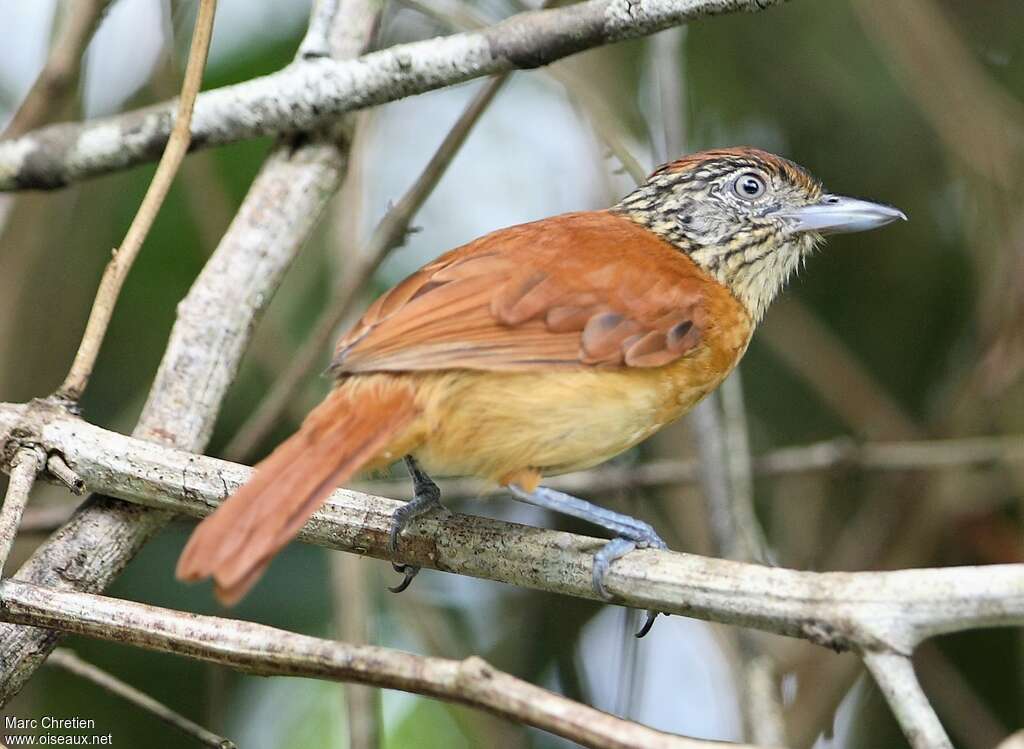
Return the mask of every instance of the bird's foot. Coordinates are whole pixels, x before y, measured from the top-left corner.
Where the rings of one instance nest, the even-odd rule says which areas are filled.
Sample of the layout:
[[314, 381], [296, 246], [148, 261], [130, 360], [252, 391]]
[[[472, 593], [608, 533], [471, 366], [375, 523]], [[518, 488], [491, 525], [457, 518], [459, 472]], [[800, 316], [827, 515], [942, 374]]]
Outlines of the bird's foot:
[[[414, 498], [394, 511], [389, 528], [388, 551], [392, 557], [397, 556], [400, 535], [411, 520], [441, 507], [440, 498], [440, 489], [421, 468], [412, 456], [406, 456], [405, 463], [413, 481], [414, 491]], [[405, 576], [398, 585], [387, 588], [394, 593], [399, 593], [406, 590], [420, 570], [419, 566], [408, 564], [393, 562], [392, 566], [395, 571]]]
[[[647, 548], [668, 549], [666, 545], [650, 524], [632, 517], [603, 508], [571, 495], [541, 486], [529, 493], [516, 485], [510, 485], [509, 490], [519, 500], [578, 518], [610, 530], [616, 536], [595, 553], [592, 571], [592, 581], [595, 592], [607, 601], [613, 597], [605, 588], [604, 581], [612, 563], [635, 549]], [[649, 610], [644, 624], [636, 636], [641, 638], [650, 631], [658, 612]]]
[[[667, 549], [667, 545], [648, 524], [644, 523], [651, 534], [642, 538], [631, 538], [624, 536], [616, 537], [601, 547], [595, 555], [592, 571], [592, 583], [595, 591], [605, 599], [610, 600], [613, 596], [605, 589], [604, 580], [612, 562], [639, 548], [646, 548]], [[650, 631], [659, 612], [652, 610], [647, 610], [644, 624], [635, 635], [638, 639], [643, 637]]]

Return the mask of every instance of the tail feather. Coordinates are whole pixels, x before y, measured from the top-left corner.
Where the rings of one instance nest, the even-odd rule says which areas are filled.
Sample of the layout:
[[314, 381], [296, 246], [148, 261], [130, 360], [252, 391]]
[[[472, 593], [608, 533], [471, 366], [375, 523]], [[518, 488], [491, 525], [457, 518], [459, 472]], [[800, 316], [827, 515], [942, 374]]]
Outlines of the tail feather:
[[228, 606], [240, 600], [266, 569], [272, 557], [296, 535], [305, 522], [325, 501], [334, 488], [351, 477], [374, 458], [408, 426], [417, 414], [411, 389], [404, 387], [390, 387], [385, 390], [360, 390], [357, 397], [340, 386], [310, 413], [299, 430], [256, 466], [254, 476], [197, 526], [179, 559], [176, 574], [179, 579], [191, 581], [213, 577], [218, 598]]

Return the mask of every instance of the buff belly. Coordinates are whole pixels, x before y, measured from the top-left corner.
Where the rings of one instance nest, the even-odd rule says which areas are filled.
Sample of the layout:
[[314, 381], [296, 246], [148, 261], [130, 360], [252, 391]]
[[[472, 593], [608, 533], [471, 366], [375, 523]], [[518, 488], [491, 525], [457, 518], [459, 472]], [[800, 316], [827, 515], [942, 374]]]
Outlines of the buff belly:
[[537, 373], [454, 372], [417, 374], [417, 400], [423, 415], [414, 428], [389, 450], [389, 458], [411, 451], [429, 473], [440, 475], [475, 475], [499, 481], [526, 471], [549, 475], [592, 467], [625, 451], [683, 414], [721, 381], [699, 356], [659, 369], [606, 370], [585, 369]]

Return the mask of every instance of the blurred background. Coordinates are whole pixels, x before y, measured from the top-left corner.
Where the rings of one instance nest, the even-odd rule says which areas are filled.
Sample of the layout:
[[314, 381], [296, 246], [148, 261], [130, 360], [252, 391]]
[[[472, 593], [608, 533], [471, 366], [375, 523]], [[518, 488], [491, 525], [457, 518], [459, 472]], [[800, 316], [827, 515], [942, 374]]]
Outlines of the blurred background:
[[[434, 255], [495, 228], [571, 210], [607, 207], [632, 188], [629, 158], [646, 170], [683, 151], [735, 144], [758, 145], [804, 164], [833, 190], [897, 205], [911, 220], [875, 233], [835, 237], [773, 307], [726, 393], [726, 408], [754, 454], [752, 496], [771, 561], [800, 569], [846, 570], [1024, 561], [1024, 178], [1024, 5], [1017, 0], [796, 0], [764, 13], [725, 16], [578, 55], [544, 70], [515, 73], [495, 97], [413, 222], [415, 229], [360, 293], [361, 304]], [[679, 617], [664, 618], [640, 643], [631, 638], [636, 622], [623, 609], [428, 571], [401, 597], [385, 591], [396, 579], [388, 563], [293, 544], [234, 615], [305, 633], [343, 637], [458, 659], [475, 653], [514, 675], [658, 728], [707, 738], [740, 739], [749, 674], [740, 661], [752, 651], [769, 657], [790, 746], [903, 747], [906, 743], [858, 659], [785, 638], [752, 635]], [[254, 462], [290, 431], [326, 390], [327, 348], [270, 432], [242, 444], [234, 437], [295, 357], [380, 218], [413, 182], [483, 80], [377, 107], [359, 116], [348, 181], [268, 310], [219, 421], [209, 453]], [[393, 692], [376, 693], [311, 681], [254, 678], [176, 658], [70, 637], [66, 643], [81, 655], [245, 747], [321, 748], [351, 745], [346, 699], [377, 719], [357, 729], [352, 747], [557, 747], [568, 743], [469, 709]], [[137, 208], [154, 169], [149, 165], [46, 193], [0, 195], [0, 401], [19, 402], [54, 391], [76, 348], [102, 270]], [[178, 303], [228, 224], [272, 142], [262, 139], [190, 155], [127, 282], [83, 406], [88, 421], [129, 433], [155, 373]], [[92, 118], [165, 100], [179, 88], [196, 4], [161, 0], [114, 0], [83, 57], [81, 79], [59, 111], [59, 119]], [[986, 630], [940, 638], [914, 657], [924, 687], [959, 747], [989, 749], [1024, 721], [1024, 644], [1019, 630]], [[220, 0], [205, 88], [231, 84], [279, 69], [292, 58], [305, 27], [309, 0]], [[90, 717], [121, 746], [178, 747], [187, 741], [155, 719], [53, 666], [43, 667], [5, 714]], [[31, 86], [75, 1], [0, 2], [0, 131]], [[651, 521], [675, 550], [716, 553], [699, 482], [589, 489], [588, 498]], [[492, 22], [525, 8], [518, 0], [386, 2], [375, 46], [381, 47]], [[175, 583], [172, 566], [192, 524], [181, 521], [147, 546], [110, 594], [186, 610], [218, 613], [209, 590]], [[17, 564], [70, 511], [72, 498], [54, 487], [38, 486], [15, 552]], [[695, 458], [694, 431], [682, 422], [619, 460], [622, 467]], [[454, 509], [586, 533], [592, 529], [500, 499], [451, 501]]]

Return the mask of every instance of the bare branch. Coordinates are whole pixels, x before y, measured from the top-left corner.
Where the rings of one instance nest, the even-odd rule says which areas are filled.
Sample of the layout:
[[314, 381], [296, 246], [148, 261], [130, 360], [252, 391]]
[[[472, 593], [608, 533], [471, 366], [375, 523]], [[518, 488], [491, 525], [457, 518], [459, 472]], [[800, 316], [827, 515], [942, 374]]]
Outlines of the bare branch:
[[846, 466], [854, 466], [874, 471], [936, 470], [958, 467], [1005, 463], [1016, 463], [1024, 461], [1024, 435], [998, 435], [993, 436], [913, 441], [871, 442], [859, 445], [849, 440], [833, 440], [802, 447], [784, 448], [773, 452], [755, 461], [756, 469], [769, 474], [808, 471]]
[[[608, 575], [607, 586], [617, 603], [752, 627], [802, 638], [836, 649], [887, 650], [908, 655], [923, 638], [972, 628], [1024, 624], [1024, 564], [871, 572], [805, 572], [664, 551], [642, 550], [616, 561]], [[199, 518], [210, 514], [223, 498], [252, 475], [249, 468], [103, 430], [45, 404], [0, 407], [0, 437], [15, 425], [48, 451], [60, 452], [92, 490]], [[588, 599], [597, 598], [591, 583], [592, 553], [603, 543], [597, 539], [464, 515], [439, 514], [422, 518], [410, 529], [398, 561]], [[402, 502], [339, 489], [299, 534], [305, 542], [387, 559], [387, 540], [392, 514]]]
[[0, 577], [10, 553], [32, 488], [43, 463], [41, 456], [36, 449], [26, 447], [18, 450], [11, 463], [10, 472], [10, 480], [0, 513]]
[[59, 116], [68, 100], [79, 78], [81, 58], [106, 9], [113, 0], [79, 0], [66, 5], [67, 14], [58, 37], [51, 50], [44, 66], [7, 127], [0, 135], [0, 139], [15, 138]]
[[731, 493], [730, 511], [732, 515], [734, 529], [737, 534], [736, 544], [743, 555], [742, 559], [749, 561], [769, 562], [770, 554], [763, 530], [757, 517], [754, 502], [754, 462], [751, 452], [740, 368], [737, 367], [721, 386], [720, 393], [723, 415], [723, 434]]
[[[356, 645], [363, 645], [371, 643], [373, 599], [372, 583], [368, 579], [366, 562], [353, 555], [343, 554], [331, 554], [329, 571], [329, 584], [337, 639]], [[378, 749], [382, 744], [382, 716], [379, 692], [366, 686], [350, 683], [345, 685], [344, 698], [349, 738], [349, 749]]]
[[66, 464], [60, 456], [56, 455], [49, 455], [46, 460], [46, 469], [48, 474], [62, 484], [74, 495], [82, 495], [85, 490], [84, 484], [74, 471]]
[[174, 126], [151, 183], [120, 247], [116, 249], [102, 276], [80, 345], [68, 374], [57, 392], [57, 396], [73, 403], [79, 400], [91, 375], [123, 284], [166, 197], [175, 176], [188, 150], [191, 137], [190, 125], [194, 106], [201, 84], [211, 40], [217, 0], [201, 0], [192, 38], [189, 56]]
[[909, 657], [895, 653], [881, 652], [866, 652], [863, 659], [893, 711], [913, 749], [952, 749], [952, 744], [919, 684]]
[[707, 510], [714, 552], [719, 556], [730, 559], [746, 560], [745, 548], [741, 546], [740, 537], [733, 512], [723, 425], [720, 410], [718, 393], [711, 393], [688, 414], [688, 424], [696, 435], [700, 483]]
[[107, 672], [80, 658], [73, 651], [63, 648], [57, 648], [50, 656], [48, 663], [81, 677], [129, 702], [199, 741], [206, 746], [216, 749], [235, 749], [235, 743], [209, 731], [150, 696], [140, 691]]
[[0, 618], [7, 621], [79, 634], [217, 663], [258, 675], [302, 676], [339, 681], [347, 681], [407, 691], [482, 708], [499, 715], [543, 729], [590, 747], [624, 748], [707, 749], [720, 744], [663, 733], [591, 708], [498, 671], [477, 656], [460, 661], [421, 656], [383, 648], [320, 639], [247, 622], [192, 614], [95, 595], [55, 591], [9, 580], [0, 582]]
[[740, 676], [742, 680], [742, 710], [745, 727], [745, 737], [756, 744], [783, 744], [786, 740], [786, 729], [781, 700], [777, 665], [770, 655], [759, 652], [750, 646], [753, 639], [748, 632], [741, 631], [739, 642], [743, 661]]
[[[272, 134], [315, 129], [336, 121], [341, 114], [486, 75], [542, 66], [561, 58], [606, 43], [636, 37], [712, 15], [761, 10], [785, 0], [588, 0], [555, 9], [523, 13], [487, 28], [392, 47], [345, 63], [319, 58], [298, 62], [279, 72], [200, 95], [196, 104], [192, 132], [194, 149]], [[52, 126], [0, 144], [0, 190], [60, 187], [69, 182], [146, 162], [164, 145], [170, 131], [171, 109], [168, 103], [89, 123]]]

